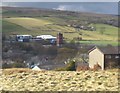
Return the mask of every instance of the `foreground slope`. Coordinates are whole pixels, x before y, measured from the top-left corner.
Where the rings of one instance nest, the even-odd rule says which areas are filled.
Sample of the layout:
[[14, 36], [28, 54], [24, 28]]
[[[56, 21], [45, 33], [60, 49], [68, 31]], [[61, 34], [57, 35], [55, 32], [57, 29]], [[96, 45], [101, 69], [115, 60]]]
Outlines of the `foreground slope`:
[[87, 91], [118, 91], [118, 71], [116, 70], [98, 71], [79, 71], [81, 72], [62, 71], [58, 72], [54, 71], [34, 71], [27, 69], [5, 69], [7, 70], [3, 70], [3, 74], [1, 76], [0, 83], [3, 90], [10, 91], [28, 91], [26, 90], [33, 91]]

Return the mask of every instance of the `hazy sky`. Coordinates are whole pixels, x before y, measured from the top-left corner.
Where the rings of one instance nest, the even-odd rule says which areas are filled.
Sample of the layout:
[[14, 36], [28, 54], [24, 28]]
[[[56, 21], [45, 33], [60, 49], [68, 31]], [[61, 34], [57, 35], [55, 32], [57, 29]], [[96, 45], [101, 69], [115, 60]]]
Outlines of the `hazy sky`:
[[100, 13], [107, 14], [118, 14], [118, 3], [116, 2], [4, 2], [3, 5], [6, 6], [22, 7], [31, 7], [40, 8], [44, 8], [53, 9], [60, 10], [65, 11], [63, 10], [75, 11], [90, 12]]
[[118, 2], [120, 0], [3, 0], [3, 2]]

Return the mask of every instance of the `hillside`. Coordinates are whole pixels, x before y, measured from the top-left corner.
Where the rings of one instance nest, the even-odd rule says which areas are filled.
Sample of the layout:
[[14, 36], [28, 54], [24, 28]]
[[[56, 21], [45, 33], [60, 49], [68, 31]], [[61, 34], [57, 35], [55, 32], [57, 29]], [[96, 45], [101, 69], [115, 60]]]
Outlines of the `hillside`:
[[34, 71], [27, 69], [18, 69], [12, 68], [14, 69], [4, 69], [0, 79], [0, 85], [4, 91], [118, 91], [118, 72], [117, 68], [116, 70], [98, 71], [84, 71], [76, 72], [72, 71], [72, 72], [65, 71], [61, 72], [49, 71]]
[[[73, 37], [69, 38], [71, 39], [80, 35], [78, 34], [81, 33], [83, 34], [82, 38], [83, 36], [83, 39], [90, 40], [102, 40], [100, 39], [104, 38], [104, 40], [117, 40], [118, 29], [115, 27], [103, 24], [93, 24], [93, 26], [96, 26], [97, 31], [88, 31], [82, 30], [78, 32], [77, 32], [75, 28], [72, 27], [62, 26], [54, 24], [54, 21], [51, 21], [40, 18], [39, 19], [35, 18], [31, 18], [27, 17], [28, 18], [21, 17], [17, 17], [19, 18], [5, 18], [4, 20], [11, 23], [15, 24], [19, 26], [21, 26], [21, 28], [23, 28], [28, 29], [30, 33], [34, 35], [41, 34], [51, 34], [55, 35], [58, 32], [63, 32], [66, 38], [67, 38], [67, 35], [70, 35], [72, 32]], [[101, 35], [100, 33], [101, 27], [105, 27], [104, 34]], [[5, 29], [6, 30], [8, 28], [4, 28], [4, 23], [5, 25], [7, 24], [3, 22], [3, 33]], [[20, 29], [15, 27], [13, 28], [17, 28], [14, 30]], [[13, 29], [12, 31], [14, 31]], [[26, 32], [25, 30], [24, 32]], [[94, 36], [93, 34], [94, 32]]]
[[[70, 41], [78, 37], [82, 37], [82, 43], [88, 43], [90, 39], [92, 42], [93, 43], [100, 41], [101, 42], [96, 44], [102, 44], [101, 41], [105, 42], [107, 44], [117, 45], [118, 37], [117, 17], [117, 16], [101, 14], [78, 12], [63, 11], [53, 10], [41, 9], [33, 8], [29, 8], [11, 7], [3, 7], [3, 33], [11, 35], [12, 34], [29, 34], [33, 35], [50, 34], [54, 36], [59, 32], [62, 32], [66, 41]], [[95, 30], [87, 29], [79, 29], [80, 26], [84, 26], [88, 28], [93, 27], [95, 28]]]

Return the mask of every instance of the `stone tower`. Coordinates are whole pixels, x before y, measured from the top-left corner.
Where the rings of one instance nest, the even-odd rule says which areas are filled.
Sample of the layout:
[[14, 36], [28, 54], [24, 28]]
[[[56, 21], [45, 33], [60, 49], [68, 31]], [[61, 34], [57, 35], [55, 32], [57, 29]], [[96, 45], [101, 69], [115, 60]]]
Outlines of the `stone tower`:
[[57, 36], [57, 46], [62, 46], [63, 42], [63, 34], [62, 33], [58, 33]]

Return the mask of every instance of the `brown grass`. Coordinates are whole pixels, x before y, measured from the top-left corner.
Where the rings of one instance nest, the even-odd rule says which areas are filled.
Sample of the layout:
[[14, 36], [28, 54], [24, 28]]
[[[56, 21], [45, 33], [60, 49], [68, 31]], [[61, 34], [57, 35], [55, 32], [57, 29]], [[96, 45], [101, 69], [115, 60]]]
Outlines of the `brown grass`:
[[85, 71], [91, 69], [87, 66], [78, 66], [76, 69], [76, 71]]
[[12, 68], [8, 69], [3, 69], [2, 72], [3, 74], [8, 75], [19, 73], [27, 73], [25, 72], [29, 73], [33, 73], [36, 74], [42, 72], [46, 72], [44, 71], [34, 71], [28, 68]]

